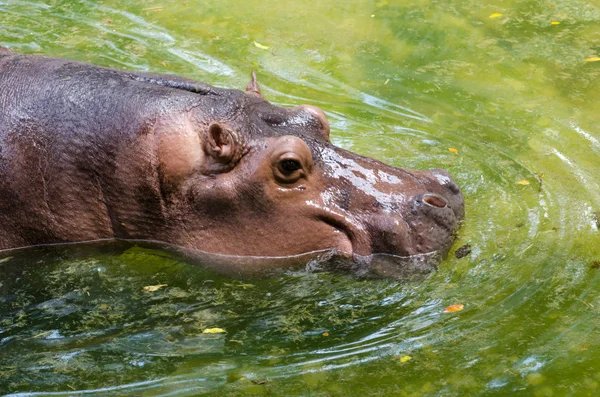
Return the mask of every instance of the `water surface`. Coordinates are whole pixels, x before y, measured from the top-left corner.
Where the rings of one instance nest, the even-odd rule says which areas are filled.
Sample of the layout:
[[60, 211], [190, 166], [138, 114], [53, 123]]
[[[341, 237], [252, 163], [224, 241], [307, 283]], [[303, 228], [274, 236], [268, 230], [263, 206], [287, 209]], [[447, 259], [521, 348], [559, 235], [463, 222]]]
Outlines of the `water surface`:
[[[252, 69], [256, 71], [265, 96], [275, 104], [291, 107], [305, 102], [323, 107], [330, 120], [335, 144], [401, 167], [449, 169], [466, 196], [466, 219], [451, 254], [429, 278], [420, 281], [362, 280], [343, 274], [292, 272], [265, 280], [239, 280], [220, 277], [171, 254], [145, 247], [123, 246], [34, 250], [5, 257], [0, 264], [0, 395], [58, 395], [189, 396], [205, 393], [217, 395], [324, 395], [476, 396], [511, 395], [568, 396], [597, 395], [600, 379], [600, 131], [598, 127], [600, 96], [600, 63], [589, 60], [600, 56], [600, 4], [576, 0], [440, 1], [215, 1], [42, 1], [0, 0], [0, 44], [18, 51], [71, 58], [111, 67], [179, 74], [224, 87], [245, 87]], [[468, 243], [471, 253], [459, 259], [453, 252]], [[444, 307], [463, 303], [463, 311], [445, 314]], [[203, 333], [217, 327], [225, 333]], [[164, 285], [153, 292], [143, 288]]]

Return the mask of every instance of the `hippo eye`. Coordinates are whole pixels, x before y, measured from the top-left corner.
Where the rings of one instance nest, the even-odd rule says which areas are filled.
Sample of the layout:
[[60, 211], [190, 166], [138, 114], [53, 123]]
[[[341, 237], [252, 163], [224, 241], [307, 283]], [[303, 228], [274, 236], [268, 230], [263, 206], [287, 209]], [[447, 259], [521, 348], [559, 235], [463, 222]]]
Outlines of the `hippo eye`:
[[274, 175], [276, 179], [281, 183], [288, 185], [294, 183], [306, 175], [303, 163], [301, 159], [296, 157], [298, 156], [293, 153], [287, 153], [279, 158], [275, 165]]
[[309, 175], [311, 174], [313, 164], [311, 151], [304, 140], [294, 136], [281, 136], [274, 143], [275, 147], [270, 156], [270, 164], [275, 182], [282, 187], [292, 189], [299, 189], [301, 183], [307, 183]]
[[302, 165], [296, 160], [291, 159], [287, 159], [282, 161], [279, 163], [279, 168], [282, 173], [287, 174], [291, 174], [296, 171], [302, 168]]

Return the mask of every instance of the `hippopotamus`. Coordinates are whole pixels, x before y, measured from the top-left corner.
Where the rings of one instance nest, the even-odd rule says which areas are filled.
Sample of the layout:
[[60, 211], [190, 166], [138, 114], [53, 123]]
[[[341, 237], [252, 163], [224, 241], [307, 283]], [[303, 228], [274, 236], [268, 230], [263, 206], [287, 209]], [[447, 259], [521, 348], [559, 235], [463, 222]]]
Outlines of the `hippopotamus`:
[[[330, 127], [323, 109], [308, 104], [286, 109], [272, 104], [263, 97], [254, 73], [245, 91], [220, 88], [179, 76], [110, 69], [65, 59], [19, 54], [3, 48], [0, 52], [0, 250], [39, 245], [110, 240], [152, 241], [216, 259], [213, 266], [223, 271], [254, 272], [304, 264], [324, 256], [355, 264], [368, 273], [372, 268], [364, 258], [419, 258], [448, 251], [464, 212], [463, 195], [452, 177], [443, 169], [415, 170], [397, 168], [334, 146], [330, 140]], [[377, 270], [385, 274], [406, 266], [406, 262], [385, 261]]]

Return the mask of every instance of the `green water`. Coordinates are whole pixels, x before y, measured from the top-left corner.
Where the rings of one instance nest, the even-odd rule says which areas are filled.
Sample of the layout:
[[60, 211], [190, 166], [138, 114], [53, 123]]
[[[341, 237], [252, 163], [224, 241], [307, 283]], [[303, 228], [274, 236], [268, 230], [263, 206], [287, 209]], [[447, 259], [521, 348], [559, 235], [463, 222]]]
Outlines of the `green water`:
[[[0, 394], [33, 395], [191, 396], [206, 393], [215, 395], [394, 396], [595, 396], [600, 394], [600, 287], [600, 62], [584, 62], [600, 55], [600, 5], [597, 1], [555, 0], [279, 1], [44, 1], [0, 0], [0, 44], [19, 51], [78, 59], [105, 66], [179, 74], [224, 87], [245, 87], [252, 69], [257, 72], [265, 97], [279, 105], [315, 104], [327, 111], [335, 144], [398, 166], [417, 168], [444, 167], [455, 176], [466, 197], [466, 219], [453, 250], [436, 273], [422, 281], [358, 280], [349, 275], [295, 272], [266, 280], [237, 280], [222, 278], [165, 253], [141, 247], [74, 248], [18, 253], [0, 263]], [[453, 251], [467, 243], [472, 247], [469, 255], [457, 260]], [[444, 313], [445, 306], [464, 303], [462, 312]], [[222, 328], [227, 333], [203, 334], [206, 328]], [[168, 284], [151, 293], [144, 287]]]

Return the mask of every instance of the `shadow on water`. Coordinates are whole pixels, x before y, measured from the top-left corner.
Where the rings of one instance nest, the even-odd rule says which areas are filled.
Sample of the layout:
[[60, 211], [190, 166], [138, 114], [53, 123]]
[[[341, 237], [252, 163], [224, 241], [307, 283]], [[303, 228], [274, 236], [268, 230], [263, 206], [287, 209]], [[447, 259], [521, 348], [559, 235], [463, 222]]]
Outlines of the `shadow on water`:
[[[323, 108], [330, 119], [334, 144], [398, 166], [414, 168], [446, 168], [455, 176], [466, 197], [466, 218], [453, 250], [434, 273], [414, 281], [360, 278], [334, 272], [285, 272], [274, 277], [245, 279], [227, 277], [188, 263], [175, 253], [150, 247], [110, 246], [23, 252], [0, 262], [0, 392], [15, 395], [249, 395], [373, 395], [453, 396], [476, 395], [597, 395], [600, 382], [600, 272], [600, 134], [597, 124], [600, 74], [597, 43], [600, 12], [594, 4], [575, 0], [546, 2], [402, 1], [254, 2], [209, 1], [118, 4], [114, 1], [0, 1], [0, 45], [20, 51], [67, 57], [107, 66], [178, 74], [226, 87], [245, 87], [250, 70], [257, 70], [266, 98], [279, 105], [315, 104]], [[446, 306], [464, 304], [463, 311], [446, 312]], [[471, 248], [457, 255], [455, 250], [468, 244]], [[203, 333], [216, 327], [226, 332]]]

